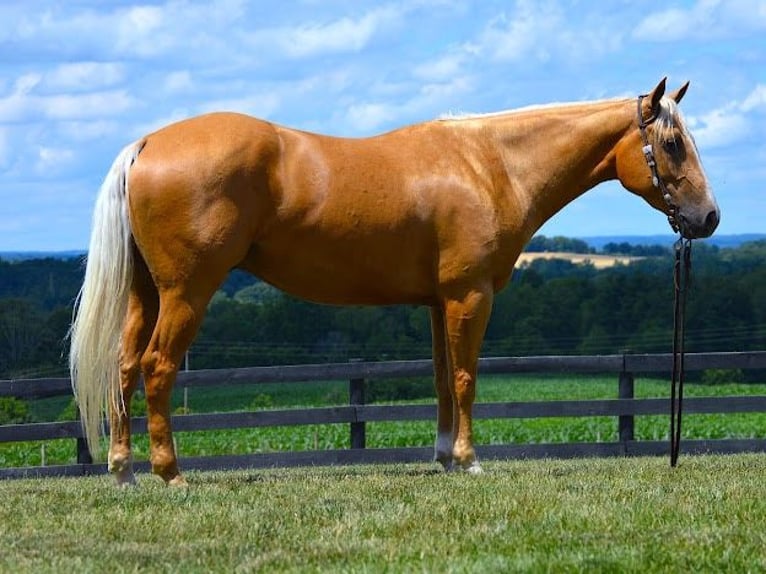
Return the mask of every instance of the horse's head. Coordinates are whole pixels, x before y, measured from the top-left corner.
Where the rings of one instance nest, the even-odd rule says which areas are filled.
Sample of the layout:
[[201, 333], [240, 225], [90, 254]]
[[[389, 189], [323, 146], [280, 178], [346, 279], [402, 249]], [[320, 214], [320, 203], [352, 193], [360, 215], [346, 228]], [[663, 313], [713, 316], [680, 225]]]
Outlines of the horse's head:
[[699, 238], [711, 236], [719, 223], [720, 212], [703, 169], [695, 143], [685, 125], [678, 106], [688, 87], [688, 82], [676, 91], [665, 96], [665, 78], [648, 95], [639, 97], [635, 110], [635, 127], [616, 146], [616, 165], [618, 178], [624, 187], [642, 197], [652, 206], [668, 215], [671, 225], [687, 238]]

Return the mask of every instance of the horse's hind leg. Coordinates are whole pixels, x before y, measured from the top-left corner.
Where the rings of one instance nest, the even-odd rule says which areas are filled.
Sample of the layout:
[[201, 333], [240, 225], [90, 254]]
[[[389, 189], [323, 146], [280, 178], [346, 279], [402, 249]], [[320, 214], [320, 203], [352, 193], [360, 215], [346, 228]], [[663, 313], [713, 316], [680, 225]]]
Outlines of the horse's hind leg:
[[179, 366], [201, 323], [208, 302], [214, 291], [214, 286], [202, 293], [192, 287], [195, 283], [195, 277], [191, 277], [183, 285], [160, 291], [159, 316], [150, 342], [141, 360], [146, 393], [149, 437], [150, 441], [150, 458], [153, 472], [161, 477], [168, 485], [184, 485], [185, 481], [179, 472], [171, 428], [170, 413], [171, 392]]
[[453, 457], [453, 397], [454, 391], [452, 383], [446, 344], [446, 333], [444, 321], [444, 310], [440, 307], [432, 307], [430, 310], [431, 316], [432, 348], [434, 375], [434, 381], [437, 397], [437, 434], [435, 444], [435, 460], [442, 464], [446, 471], [451, 469]]
[[108, 459], [109, 470], [114, 474], [118, 485], [129, 485], [135, 482], [132, 465], [130, 405], [140, 374], [140, 358], [147, 346], [157, 318], [158, 308], [158, 294], [142, 259], [138, 256], [134, 258], [134, 272], [129, 297], [125, 324], [123, 328], [119, 361], [120, 365], [120, 381], [122, 392], [122, 403], [110, 405], [110, 445]]

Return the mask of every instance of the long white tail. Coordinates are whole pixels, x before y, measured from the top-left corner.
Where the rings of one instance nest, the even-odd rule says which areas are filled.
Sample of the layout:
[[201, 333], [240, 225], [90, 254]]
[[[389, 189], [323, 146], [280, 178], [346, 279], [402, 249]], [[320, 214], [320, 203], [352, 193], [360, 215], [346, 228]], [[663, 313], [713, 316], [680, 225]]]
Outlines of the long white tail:
[[99, 440], [103, 430], [103, 415], [108, 412], [109, 405], [122, 406], [122, 393], [119, 381], [119, 346], [126, 310], [133, 269], [131, 246], [131, 230], [127, 206], [128, 172], [143, 146], [141, 141], [126, 146], [116, 158], [100, 189], [94, 210], [91, 235], [84, 281], [76, 301], [72, 326], [70, 332], [70, 374], [74, 392], [80, 411], [83, 428], [91, 453], [96, 457], [100, 450]]

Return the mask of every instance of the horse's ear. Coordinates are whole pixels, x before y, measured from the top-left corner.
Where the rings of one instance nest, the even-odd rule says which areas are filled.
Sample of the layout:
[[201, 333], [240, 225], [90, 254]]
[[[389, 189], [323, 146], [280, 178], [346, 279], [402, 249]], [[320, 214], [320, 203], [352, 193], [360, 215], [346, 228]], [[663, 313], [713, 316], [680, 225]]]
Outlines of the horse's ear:
[[656, 87], [649, 93], [647, 98], [650, 103], [651, 108], [650, 112], [650, 116], [655, 117], [659, 114], [660, 106], [660, 101], [664, 94], [666, 89], [666, 85], [667, 77], [663, 77]]
[[642, 105], [642, 117], [647, 120], [650, 118], [655, 118], [659, 115], [660, 109], [660, 102], [665, 92], [667, 77], [664, 77], [651, 92], [647, 94], [644, 97]]
[[669, 94], [670, 99], [671, 98], [678, 104], [684, 96], [689, 86], [689, 81], [685, 82], [680, 88], [673, 92]]

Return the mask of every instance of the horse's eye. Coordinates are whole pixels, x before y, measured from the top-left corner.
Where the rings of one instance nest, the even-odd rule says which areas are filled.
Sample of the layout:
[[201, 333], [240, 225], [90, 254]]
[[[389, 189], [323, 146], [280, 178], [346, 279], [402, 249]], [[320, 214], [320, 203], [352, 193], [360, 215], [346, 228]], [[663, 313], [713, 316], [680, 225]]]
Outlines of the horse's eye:
[[679, 142], [675, 139], [669, 139], [662, 142], [662, 146], [665, 151], [670, 154], [674, 154], [678, 152], [679, 148]]

